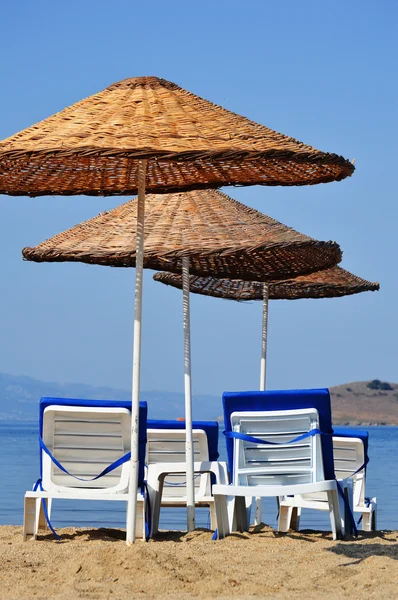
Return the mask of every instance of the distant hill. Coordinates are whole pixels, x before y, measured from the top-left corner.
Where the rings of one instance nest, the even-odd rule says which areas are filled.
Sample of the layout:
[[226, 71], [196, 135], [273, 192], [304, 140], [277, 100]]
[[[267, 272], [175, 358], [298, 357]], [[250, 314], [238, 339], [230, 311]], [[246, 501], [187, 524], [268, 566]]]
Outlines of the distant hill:
[[394, 383], [383, 382], [378, 380], [363, 382], [355, 382], [333, 387], [330, 388], [332, 402], [333, 422], [336, 424], [360, 424], [367, 425], [371, 424], [394, 425], [398, 425], [398, 384]]
[[[129, 390], [116, 389], [109, 387], [93, 386], [85, 384], [45, 382], [24, 376], [16, 376], [0, 373], [0, 421], [33, 421], [37, 419], [39, 401], [42, 396], [87, 399], [129, 400], [132, 394]], [[148, 401], [148, 418], [176, 418], [184, 416], [184, 397], [183, 393], [152, 391], [143, 391], [140, 399]], [[215, 419], [222, 413], [220, 397], [207, 395], [195, 395], [193, 405], [193, 418], [198, 419]]]
[[[0, 373], [0, 421], [33, 421], [37, 419], [39, 401], [42, 396], [80, 398], [126, 400], [131, 398], [130, 391], [84, 384], [44, 382], [26, 376], [16, 376]], [[333, 419], [334, 424], [371, 424], [398, 425], [398, 384], [389, 383], [376, 380], [372, 381], [350, 383], [330, 388], [332, 401]], [[149, 418], [168, 418], [172, 419], [184, 416], [184, 395], [180, 392], [143, 391], [140, 397], [148, 402]], [[221, 397], [206, 395], [195, 395], [193, 401], [193, 419], [222, 419]]]

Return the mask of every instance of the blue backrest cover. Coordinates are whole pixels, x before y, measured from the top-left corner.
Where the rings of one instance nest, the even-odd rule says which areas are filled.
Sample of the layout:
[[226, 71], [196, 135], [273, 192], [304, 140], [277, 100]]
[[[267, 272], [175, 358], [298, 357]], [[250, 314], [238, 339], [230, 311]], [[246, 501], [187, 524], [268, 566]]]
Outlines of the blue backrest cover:
[[[219, 456], [218, 449], [218, 435], [219, 429], [218, 422], [214, 421], [193, 421], [193, 429], [200, 429], [204, 430], [207, 436], [209, 456], [209, 460], [213, 461], [217, 460]], [[185, 429], [185, 421], [169, 420], [154, 420], [150, 419], [146, 422], [149, 429]]]
[[[47, 407], [57, 405], [62, 406], [100, 408], [123, 408], [128, 409], [131, 413], [131, 401], [113, 400], [100, 400], [78, 399], [47, 397], [43, 397], [40, 401], [39, 426], [40, 435], [42, 438], [43, 430], [43, 417], [44, 411]], [[139, 486], [144, 480], [144, 471], [145, 465], [147, 418], [147, 402], [140, 402], [139, 407]], [[40, 476], [42, 476], [42, 454], [40, 451]]]
[[350, 437], [359, 438], [362, 442], [364, 446], [364, 452], [365, 462], [369, 461], [368, 460], [368, 453], [369, 433], [367, 430], [345, 427], [333, 427], [333, 435], [340, 437]]
[[[325, 480], [334, 479], [333, 449], [332, 440], [331, 409], [330, 397], [328, 389], [314, 389], [308, 390], [255, 391], [251, 392], [224, 392], [223, 397], [225, 431], [231, 431], [231, 413], [239, 411], [268, 411], [314, 408], [318, 411], [320, 430], [327, 435], [321, 435], [322, 452]], [[233, 439], [226, 438], [228, 462], [230, 473], [233, 473], [233, 454], [234, 448]]]

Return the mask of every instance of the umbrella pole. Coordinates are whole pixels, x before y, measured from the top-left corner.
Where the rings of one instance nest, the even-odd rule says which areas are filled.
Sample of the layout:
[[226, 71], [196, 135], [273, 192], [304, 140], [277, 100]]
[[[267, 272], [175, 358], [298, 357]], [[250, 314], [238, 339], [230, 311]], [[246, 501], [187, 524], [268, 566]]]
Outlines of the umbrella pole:
[[187, 501], [187, 530], [192, 532], [195, 528], [195, 504], [194, 481], [194, 460], [192, 430], [192, 399], [191, 376], [191, 356], [190, 333], [190, 317], [189, 294], [189, 261], [188, 257], [182, 257], [182, 264], [183, 292], [183, 318], [184, 340], [184, 372], [185, 394], [185, 417], [186, 439], [186, 479]]
[[264, 284], [263, 287], [263, 303], [262, 326], [262, 338], [261, 351], [260, 374], [260, 390], [263, 391], [266, 389], [266, 367], [267, 345], [268, 316], [268, 302], [269, 290], [268, 285]]
[[[267, 344], [268, 315], [268, 302], [269, 290], [268, 285], [264, 284], [263, 287], [263, 303], [262, 326], [262, 344], [261, 351], [260, 374], [260, 391], [264, 391], [266, 387], [266, 366]], [[255, 508], [255, 525], [259, 525], [262, 520], [262, 501], [261, 497], [256, 497]]]
[[147, 160], [140, 160], [138, 164], [138, 200], [136, 246], [136, 273], [135, 286], [133, 356], [132, 383], [131, 433], [131, 455], [127, 510], [126, 545], [134, 544], [136, 537], [136, 522], [139, 464], [139, 408], [140, 386], [141, 342], [142, 302], [143, 270], [144, 238], [145, 203], [145, 184]]

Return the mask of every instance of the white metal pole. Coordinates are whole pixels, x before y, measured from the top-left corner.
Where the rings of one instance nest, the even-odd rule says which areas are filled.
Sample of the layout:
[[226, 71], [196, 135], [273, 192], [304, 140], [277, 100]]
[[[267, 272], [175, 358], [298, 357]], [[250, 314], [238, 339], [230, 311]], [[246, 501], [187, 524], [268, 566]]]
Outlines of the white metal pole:
[[127, 510], [126, 545], [134, 544], [136, 537], [136, 523], [139, 461], [139, 409], [140, 387], [141, 341], [142, 305], [143, 270], [144, 242], [145, 200], [145, 185], [147, 161], [142, 159], [138, 164], [138, 199], [136, 245], [136, 269], [134, 315], [134, 335], [132, 381], [131, 437], [131, 452], [129, 486], [129, 492]]
[[260, 390], [263, 391], [266, 389], [266, 370], [267, 348], [267, 340], [268, 318], [268, 304], [269, 290], [268, 285], [264, 284], [263, 287], [263, 303], [262, 326], [261, 360], [260, 367]]
[[[263, 391], [266, 389], [266, 370], [267, 348], [268, 311], [268, 304], [269, 290], [268, 285], [264, 284], [263, 287], [263, 302], [262, 325], [262, 334], [260, 372], [260, 390]], [[259, 525], [262, 520], [262, 497], [256, 497], [255, 508], [255, 525]]]
[[190, 317], [189, 294], [189, 261], [188, 257], [182, 257], [182, 264], [183, 286], [183, 318], [184, 340], [184, 367], [185, 401], [185, 417], [186, 439], [186, 479], [187, 501], [187, 530], [192, 532], [195, 528], [195, 501], [194, 478], [194, 458], [192, 432], [192, 398], [191, 375], [191, 356], [190, 333]]

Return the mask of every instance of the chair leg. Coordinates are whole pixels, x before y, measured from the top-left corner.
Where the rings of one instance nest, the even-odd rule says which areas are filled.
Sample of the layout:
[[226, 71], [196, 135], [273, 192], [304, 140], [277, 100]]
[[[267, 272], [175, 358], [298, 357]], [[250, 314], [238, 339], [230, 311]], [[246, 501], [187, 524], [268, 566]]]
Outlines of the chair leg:
[[[245, 497], [246, 515], [246, 521], [247, 529], [248, 529], [251, 523], [251, 514], [253, 503], [253, 498], [251, 497]], [[260, 520], [261, 522], [261, 517]]]
[[256, 497], [255, 502], [255, 516], [254, 523], [255, 525], [259, 525], [262, 521], [262, 498], [260, 497]]
[[[47, 530], [48, 530], [48, 526], [47, 521], [45, 517], [43, 506], [43, 502], [39, 499], [38, 500], [38, 530], [42, 529]], [[46, 503], [47, 513], [49, 518], [50, 518], [52, 499], [51, 499], [46, 498], [42, 500]]]
[[210, 527], [212, 530], [216, 530], [217, 528], [217, 518], [216, 514], [215, 505], [214, 501], [212, 502], [211, 502], [209, 507], [210, 515]]
[[53, 500], [52, 498], [48, 498], [47, 503], [47, 509], [48, 517], [50, 520], [51, 516], [52, 504]]
[[377, 529], [377, 501], [376, 497], [375, 497], [371, 499], [371, 504], [373, 509], [371, 515], [371, 529], [372, 531], [376, 531]]
[[37, 535], [38, 516], [37, 512], [39, 508], [37, 501], [41, 499], [38, 499], [29, 497], [25, 497], [24, 502], [24, 510], [23, 533], [23, 540], [25, 541], [33, 539], [36, 539]]
[[362, 513], [362, 531], [374, 531], [375, 529], [374, 523], [375, 517], [373, 510]]
[[291, 527], [292, 514], [294, 507], [285, 505], [280, 503], [279, 507], [278, 528], [278, 532], [288, 532]]
[[247, 516], [246, 498], [242, 496], [235, 496], [234, 508], [235, 518], [234, 517], [235, 526], [234, 530], [241, 532], [247, 531], [249, 528], [249, 524]]
[[300, 518], [301, 514], [301, 508], [299, 507], [292, 507], [292, 511], [290, 521], [290, 529], [294, 530], [295, 531], [299, 531]]
[[151, 507], [152, 526], [151, 529], [151, 537], [156, 535], [158, 532], [160, 516], [161, 501], [161, 497], [158, 491], [154, 490], [150, 490], [149, 499]]
[[228, 507], [227, 496], [223, 495], [214, 495], [214, 503], [216, 515], [218, 539], [222, 539], [231, 533], [231, 532], [228, 514]]
[[155, 536], [158, 532], [160, 517], [161, 504], [162, 500], [163, 486], [164, 482], [165, 474], [163, 473], [156, 482], [154, 487], [148, 484], [149, 497], [152, 519], [152, 526], [150, 534], [151, 537]]
[[362, 514], [362, 530], [367, 532], [371, 531], [371, 513], [369, 512], [365, 512], [363, 513]]
[[347, 531], [351, 535], [355, 535], [354, 503], [353, 482], [351, 479], [347, 479], [345, 482], [344, 492], [346, 500], [344, 508], [344, 515], [345, 531], [343, 531], [343, 535], [347, 535]]
[[377, 507], [374, 501], [376, 499], [372, 499], [368, 511], [362, 513], [362, 530], [370, 532], [371, 531], [376, 531], [377, 514], [376, 516]]
[[343, 535], [341, 514], [340, 507], [340, 500], [339, 495], [337, 489], [327, 492], [328, 503], [333, 537], [334, 540], [341, 539]]
[[[146, 539], [145, 520], [145, 503], [142, 499], [142, 501], [137, 501], [136, 522], [136, 527], [137, 537], [141, 537], [144, 540]], [[139, 532], [141, 532], [141, 536], [139, 534]]]

